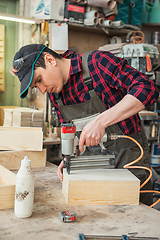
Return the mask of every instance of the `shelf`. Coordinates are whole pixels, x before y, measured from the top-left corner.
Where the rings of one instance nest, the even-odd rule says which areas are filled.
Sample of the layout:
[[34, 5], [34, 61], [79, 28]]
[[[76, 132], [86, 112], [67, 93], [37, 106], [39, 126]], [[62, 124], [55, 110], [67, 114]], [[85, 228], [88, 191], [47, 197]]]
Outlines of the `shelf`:
[[146, 27], [144, 26], [149, 27], [160, 27], [160, 23], [143, 23], [142, 26], [143, 28], [143, 26]]
[[69, 30], [74, 31], [80, 31], [88, 33], [92, 33], [105, 34], [114, 34], [119, 35], [126, 34], [131, 31], [133, 30], [130, 29], [123, 29], [121, 28], [119, 29], [115, 27], [109, 26], [111, 27], [105, 27], [91, 26], [87, 26], [83, 24], [69, 23], [68, 21], [68, 24]]

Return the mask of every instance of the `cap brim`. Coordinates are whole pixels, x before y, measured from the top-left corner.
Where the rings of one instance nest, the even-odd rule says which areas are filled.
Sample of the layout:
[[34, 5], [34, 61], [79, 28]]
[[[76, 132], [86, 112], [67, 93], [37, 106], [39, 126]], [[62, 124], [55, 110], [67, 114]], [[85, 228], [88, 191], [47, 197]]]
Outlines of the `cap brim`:
[[[34, 60], [31, 66], [31, 68], [28, 72], [28, 69], [26, 69], [27, 72], [26, 75], [24, 71], [24, 77], [23, 75], [21, 78], [22, 80], [19, 81], [21, 82], [21, 84], [20, 97], [23, 98], [25, 98], [26, 97], [28, 92], [28, 88], [29, 88], [33, 79], [34, 71], [34, 66], [37, 60], [43, 51], [43, 50], [47, 47], [43, 45], [43, 47], [40, 51], [38, 55]], [[17, 75], [19, 78], [20, 79], [20, 76], [18, 76], [18, 73]], [[24, 70], [24, 69], [22, 70], [23, 72]]]
[[21, 98], [25, 98], [27, 96], [28, 90], [28, 89], [30, 86], [33, 78], [32, 69], [24, 76], [24, 77], [21, 83], [20, 96]]

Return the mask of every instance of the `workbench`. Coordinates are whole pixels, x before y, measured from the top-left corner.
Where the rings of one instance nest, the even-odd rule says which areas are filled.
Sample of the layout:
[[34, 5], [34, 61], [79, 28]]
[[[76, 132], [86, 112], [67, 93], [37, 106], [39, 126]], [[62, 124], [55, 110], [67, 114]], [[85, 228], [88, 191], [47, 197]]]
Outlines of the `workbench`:
[[[47, 162], [46, 168], [39, 168], [33, 169], [35, 176], [35, 189], [34, 212], [30, 218], [20, 219], [15, 216], [13, 209], [0, 210], [0, 239], [11, 240], [29, 240], [27, 239], [38, 240], [78, 240], [78, 234], [83, 233], [87, 235], [96, 235], [119, 236], [123, 234], [136, 237], [160, 237], [160, 212], [145, 205], [141, 204], [137, 206], [132, 205], [124, 206], [114, 206], [116, 205], [108, 206], [100, 205], [84, 206], [77, 205], [71, 206], [67, 206], [62, 191], [62, 184], [58, 178], [57, 173], [57, 166]], [[58, 211], [69, 210], [76, 212], [77, 214], [77, 221], [70, 223], [61, 222], [58, 216]]]

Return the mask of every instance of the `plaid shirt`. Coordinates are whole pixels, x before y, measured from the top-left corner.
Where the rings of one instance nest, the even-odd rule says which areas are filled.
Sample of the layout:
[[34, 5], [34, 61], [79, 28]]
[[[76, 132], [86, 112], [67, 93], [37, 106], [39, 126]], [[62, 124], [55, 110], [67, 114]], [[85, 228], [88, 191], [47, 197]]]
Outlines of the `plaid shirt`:
[[[88, 66], [91, 76], [93, 80], [93, 86], [97, 94], [106, 108], [107, 109], [111, 108], [121, 100], [127, 94], [129, 94], [140, 100], [143, 104], [146, 107], [155, 102], [159, 95], [158, 89], [156, 87], [153, 81], [148, 79], [147, 77], [130, 66], [128, 65], [126, 60], [115, 56], [109, 52], [103, 51], [99, 51], [95, 50], [89, 54], [88, 61]], [[82, 54], [80, 55], [71, 50], [67, 50], [62, 56], [65, 58], [71, 58], [71, 63], [68, 82], [63, 88], [60, 94], [64, 105], [70, 105], [85, 102], [91, 98], [88, 92], [88, 87], [84, 84], [82, 72], [82, 62], [81, 60]], [[124, 134], [128, 135], [140, 132], [140, 118], [137, 114], [127, 119], [120, 122], [118, 124]], [[53, 93], [49, 93], [49, 97], [58, 115], [60, 122], [64, 122], [63, 116], [61, 114], [57, 104], [55, 101]]]

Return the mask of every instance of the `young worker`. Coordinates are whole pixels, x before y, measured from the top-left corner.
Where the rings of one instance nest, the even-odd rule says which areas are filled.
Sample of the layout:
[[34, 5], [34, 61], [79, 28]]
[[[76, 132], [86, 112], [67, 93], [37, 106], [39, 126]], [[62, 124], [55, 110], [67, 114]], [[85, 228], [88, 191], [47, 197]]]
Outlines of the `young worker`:
[[[82, 152], [85, 144], [87, 146], [86, 153], [88, 155], [100, 154], [99, 140], [104, 136], [105, 132], [131, 136], [139, 142], [143, 146], [144, 156], [136, 165], [138, 165], [150, 167], [150, 160], [148, 152], [148, 146], [145, 134], [141, 125], [140, 119], [137, 113], [156, 101], [159, 95], [159, 93], [153, 81], [148, 79], [145, 75], [128, 65], [126, 60], [115, 56], [109, 52], [96, 50], [90, 53], [87, 61], [90, 74], [92, 80], [88, 82], [83, 80], [82, 67], [82, 56], [71, 50], [67, 51], [61, 56], [45, 46], [41, 44], [31, 44], [23, 47], [15, 54], [11, 71], [14, 75], [18, 76], [21, 83], [20, 97], [25, 98], [29, 88], [37, 87], [43, 93], [48, 92], [50, 100], [54, 107], [58, 115], [60, 122], [66, 122], [98, 113], [100, 113], [84, 127], [80, 135], [79, 146], [80, 151]], [[123, 168], [124, 165], [136, 159], [141, 154], [137, 145], [129, 139], [118, 139], [116, 140], [109, 140], [104, 144], [108, 152], [116, 154], [116, 164], [115, 168]], [[146, 180], [148, 172], [141, 169], [133, 169], [132, 172], [143, 182]], [[141, 202], [148, 205], [152, 204], [152, 194], [141, 194]], [[62, 170], [64, 166], [62, 161], [58, 168], [57, 174], [62, 181], [63, 178]], [[151, 189], [150, 181], [141, 189]]]

